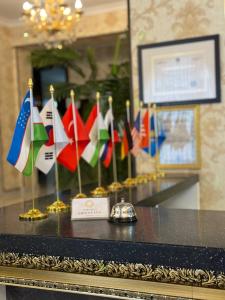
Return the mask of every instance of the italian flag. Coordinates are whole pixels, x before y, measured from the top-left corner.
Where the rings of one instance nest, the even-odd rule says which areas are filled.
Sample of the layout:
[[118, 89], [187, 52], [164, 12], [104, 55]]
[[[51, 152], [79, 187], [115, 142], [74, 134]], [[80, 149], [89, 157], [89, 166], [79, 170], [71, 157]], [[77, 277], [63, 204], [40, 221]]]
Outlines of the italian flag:
[[[34, 165], [35, 167], [35, 162], [39, 151], [42, 145], [47, 141], [48, 141], [48, 136], [44, 126], [38, 110], [37, 107], [33, 107], [33, 116], [32, 114], [33, 120], [33, 127], [32, 125], [33, 132], [33, 136], [32, 140], [30, 137], [30, 145], [26, 163], [25, 167], [22, 172], [24, 176], [30, 176], [32, 173]], [[30, 132], [31, 128], [30, 124], [30, 120], [29, 120], [27, 126], [30, 130], [27, 130], [28, 135], [31, 136]]]
[[98, 158], [100, 154], [100, 150], [105, 143], [109, 140], [109, 136], [108, 131], [104, 123], [104, 121], [101, 112], [98, 111], [98, 107], [99, 106], [95, 105], [92, 110], [89, 116], [85, 126], [87, 131], [89, 135], [90, 141], [82, 154], [82, 158], [89, 164], [93, 167], [95, 167], [98, 161]]

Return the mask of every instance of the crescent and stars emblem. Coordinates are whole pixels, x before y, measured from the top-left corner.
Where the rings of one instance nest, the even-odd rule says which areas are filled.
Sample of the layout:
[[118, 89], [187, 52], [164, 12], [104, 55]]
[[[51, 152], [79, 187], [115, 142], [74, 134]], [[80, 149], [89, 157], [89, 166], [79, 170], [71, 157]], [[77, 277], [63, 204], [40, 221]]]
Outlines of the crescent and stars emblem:
[[73, 120], [71, 121], [70, 122], [68, 126], [68, 133], [70, 131], [72, 126], [73, 126], [74, 122]]
[[30, 102], [30, 98], [26, 98], [24, 102], [24, 103], [29, 102]]
[[67, 128], [69, 139], [69, 143], [72, 145], [74, 142], [74, 133], [72, 129], [74, 124], [74, 122], [75, 121], [71, 120]]

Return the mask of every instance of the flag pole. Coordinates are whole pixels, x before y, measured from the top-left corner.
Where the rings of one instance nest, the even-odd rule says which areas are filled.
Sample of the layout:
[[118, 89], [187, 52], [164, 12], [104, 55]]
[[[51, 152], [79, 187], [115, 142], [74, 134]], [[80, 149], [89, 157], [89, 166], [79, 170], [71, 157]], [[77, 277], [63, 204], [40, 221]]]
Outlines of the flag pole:
[[113, 183], [111, 183], [108, 187], [108, 188], [111, 192], [115, 192], [121, 189], [122, 189], [122, 185], [118, 182], [117, 173], [117, 169], [116, 156], [115, 147], [114, 130], [113, 110], [112, 105], [113, 100], [112, 96], [109, 96], [108, 100], [109, 106], [111, 113], [111, 125], [110, 123], [111, 131], [112, 146], [112, 150], [113, 168]]
[[33, 171], [34, 173], [34, 137], [33, 118], [33, 82], [31, 78], [28, 80], [28, 84], [30, 95], [30, 133], [31, 141], [30, 139], [31, 145], [30, 143], [31, 151], [31, 166], [32, 170], [31, 179], [31, 183], [32, 203], [32, 209], [28, 210], [28, 212], [19, 215], [19, 219], [23, 221], [30, 221], [41, 220], [47, 218], [48, 215], [46, 213], [42, 213], [39, 209], [35, 208], [35, 185]]
[[57, 213], [66, 211], [69, 209], [69, 205], [67, 205], [62, 201], [60, 200], [59, 189], [59, 176], [57, 158], [57, 151], [56, 132], [55, 113], [55, 106], [54, 93], [54, 89], [53, 85], [50, 85], [50, 89], [49, 90], [51, 95], [52, 107], [52, 116], [53, 136], [54, 149], [55, 161], [55, 174], [56, 194], [56, 201], [47, 207], [48, 212], [51, 213]]
[[151, 154], [151, 124], [150, 126], [151, 120], [151, 104], [149, 101], [148, 105], [148, 109], [147, 107], [148, 111], [148, 118], [149, 116], [148, 123], [148, 130], [149, 134], [148, 145], [148, 152], [150, 156]]
[[[149, 115], [148, 126], [149, 137], [148, 144], [148, 151], [150, 158], [151, 156], [151, 104], [149, 101], [148, 106], [148, 117]], [[147, 174], [149, 182], [150, 181], [154, 180], [152, 181], [154, 181], [158, 178], [157, 177], [154, 173], [151, 173]]]
[[109, 195], [108, 194], [107, 190], [103, 187], [100, 185], [102, 184], [101, 177], [101, 165], [100, 152], [101, 148], [100, 141], [100, 128], [99, 124], [100, 106], [100, 92], [98, 92], [96, 93], [97, 111], [97, 136], [98, 134], [97, 141], [98, 159], [98, 186], [91, 192], [94, 198], [95, 197], [103, 197], [107, 195]]
[[[132, 179], [132, 174], [131, 167], [132, 169], [131, 162], [131, 154], [129, 149], [128, 156], [128, 177], [123, 183], [124, 186], [127, 187], [135, 186], [136, 185], [136, 181], [133, 177]], [[127, 120], [130, 127], [130, 120], [131, 122], [130, 113], [130, 102], [128, 99], [126, 102], [126, 108]]]
[[31, 163], [32, 172], [31, 176], [31, 180], [32, 198], [32, 209], [34, 212], [35, 206], [35, 185], [33, 173], [34, 169], [34, 149], [33, 145], [34, 137], [33, 118], [33, 105], [34, 107], [33, 98], [33, 83], [32, 79], [29, 79], [28, 83], [30, 94], [30, 117], [31, 135], [31, 158], [32, 156]]
[[158, 144], [159, 140], [158, 129], [157, 112], [157, 109], [156, 104], [153, 104], [154, 121], [155, 135], [155, 139], [156, 143], [155, 141], [156, 148], [155, 163], [155, 171], [156, 177], [164, 177], [165, 175], [165, 173], [161, 171], [160, 172], [158, 161], [159, 163], [159, 142]]
[[158, 134], [157, 121], [156, 117], [157, 119], [156, 110], [156, 104], [153, 104], [153, 109], [154, 123], [155, 139], [155, 153], [156, 151], [155, 156], [155, 176], [158, 177]]
[[77, 166], [78, 180], [79, 193], [74, 197], [77, 198], [85, 198], [88, 196], [83, 193], [82, 192], [82, 187], [81, 174], [79, 158], [78, 147], [78, 136], [77, 125], [77, 121], [75, 107], [75, 100], [74, 102], [75, 95], [74, 90], [71, 90], [70, 94], [71, 98], [72, 106], [72, 110], [74, 126], [74, 137], [76, 149], [75, 151], [76, 153]]
[[[129, 150], [128, 155], [128, 178], [132, 178], [131, 163], [131, 154]], [[130, 127], [130, 125], [130, 102], [131, 101], [127, 100], [126, 105], [127, 120]]]
[[97, 132], [98, 136], [97, 140], [98, 156], [98, 187], [101, 187], [101, 169], [100, 152], [100, 129], [99, 122], [100, 106], [100, 93], [98, 92], [96, 93], [97, 109]]

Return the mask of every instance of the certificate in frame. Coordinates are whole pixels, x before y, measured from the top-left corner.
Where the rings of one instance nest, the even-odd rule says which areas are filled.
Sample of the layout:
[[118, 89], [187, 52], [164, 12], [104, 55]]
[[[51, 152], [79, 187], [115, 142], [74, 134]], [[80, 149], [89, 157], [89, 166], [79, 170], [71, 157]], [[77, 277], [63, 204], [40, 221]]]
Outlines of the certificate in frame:
[[200, 169], [201, 165], [200, 152], [200, 147], [199, 106], [197, 105], [185, 105], [187, 106], [163, 107], [157, 109], [157, 118], [158, 128], [164, 131], [166, 138], [160, 149], [158, 157], [158, 164], [160, 169]]
[[221, 101], [220, 66], [219, 39], [219, 35], [207, 36], [175, 41], [164, 42], [155, 44], [143, 45], [138, 46], [139, 83], [139, 95], [141, 100], [146, 104], [150, 102], [159, 105], [163, 105], [196, 104], [217, 102]]

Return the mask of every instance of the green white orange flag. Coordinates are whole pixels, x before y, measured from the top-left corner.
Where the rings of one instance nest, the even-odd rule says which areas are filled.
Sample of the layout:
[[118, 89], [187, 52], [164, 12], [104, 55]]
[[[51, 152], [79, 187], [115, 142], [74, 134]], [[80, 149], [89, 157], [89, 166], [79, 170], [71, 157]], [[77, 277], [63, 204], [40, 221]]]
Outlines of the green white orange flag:
[[108, 141], [109, 137], [108, 131], [106, 127], [101, 113], [98, 109], [98, 105], [96, 104], [93, 108], [90, 114], [86, 123], [86, 130], [88, 133], [90, 140], [83, 153], [82, 154], [82, 158], [89, 164], [93, 167], [97, 164], [99, 155], [100, 155], [100, 150], [103, 145]]

